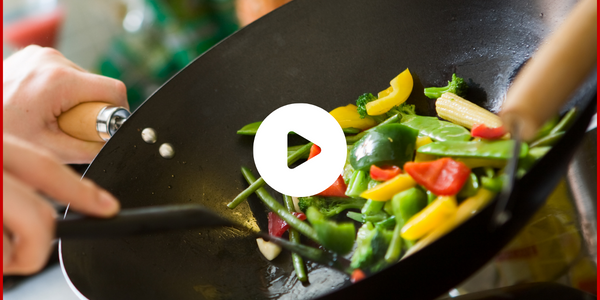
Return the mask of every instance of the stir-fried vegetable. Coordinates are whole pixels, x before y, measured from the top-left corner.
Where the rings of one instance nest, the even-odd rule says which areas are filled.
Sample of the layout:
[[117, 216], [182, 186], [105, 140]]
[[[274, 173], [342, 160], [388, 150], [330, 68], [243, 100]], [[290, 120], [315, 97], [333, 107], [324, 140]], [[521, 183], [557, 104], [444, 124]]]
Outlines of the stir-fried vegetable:
[[307, 218], [315, 230], [319, 241], [325, 248], [340, 254], [343, 255], [349, 253], [352, 249], [354, 243], [356, 230], [353, 223], [338, 223], [326, 219], [324, 215], [320, 213], [315, 207], [309, 207], [306, 212]]
[[328, 197], [313, 196], [309, 197], [298, 197], [298, 206], [300, 210], [306, 213], [309, 207], [313, 207], [317, 209], [322, 214], [326, 217], [331, 217], [349, 209], [360, 209], [365, 205], [366, 200], [358, 198], [354, 198]]
[[424, 94], [428, 97], [432, 99], [436, 99], [440, 97], [443, 93], [448, 92], [461, 96], [465, 96], [468, 89], [468, 85], [466, 83], [463, 78], [456, 76], [456, 74], [452, 74], [452, 80], [448, 82], [448, 85], [444, 87], [430, 87], [424, 89]]
[[[296, 212], [291, 197], [283, 196], [287, 210], [265, 190], [262, 178], [256, 180], [247, 168], [241, 170], [250, 186], [228, 205], [231, 209], [255, 192], [269, 210], [269, 230], [272, 235], [279, 236], [289, 229], [291, 242], [300, 243], [300, 233], [338, 255], [346, 255], [354, 249], [351, 260], [352, 277], [354, 281], [363, 279], [366, 275], [380, 270], [431, 243], [463, 222], [486, 205], [502, 187], [506, 176], [503, 170], [512, 152], [513, 143], [496, 115], [462, 98], [466, 87], [465, 81], [455, 75], [446, 87], [425, 89], [427, 96], [437, 98], [436, 109], [440, 118], [416, 115], [414, 105], [405, 103], [412, 91], [412, 76], [407, 69], [390, 82], [390, 87], [378, 93], [377, 97], [369, 93], [362, 94], [355, 103], [333, 109], [330, 113], [343, 128], [348, 146], [348, 157], [341, 175], [328, 189], [316, 195], [298, 198], [297, 207], [305, 213], [309, 224], [300, 220], [305, 216]], [[574, 119], [575, 111], [571, 110], [560, 121], [556, 119], [547, 123], [529, 145], [522, 143], [517, 176], [521, 175], [535, 164], [565, 132]], [[318, 146], [310, 144], [288, 147], [288, 163], [315, 157], [321, 150]], [[292, 259], [299, 280], [307, 281], [307, 275], [301, 258], [295, 254]], [[254, 135], [262, 122], [254, 122], [243, 127], [237, 133], [243, 135]], [[271, 259], [277, 251], [269, 243], [258, 243]], [[352, 221], [363, 223], [358, 231]]]
[[389, 166], [391, 165], [400, 166], [407, 162], [412, 160], [418, 131], [399, 124], [390, 124], [377, 127], [368, 133], [360, 140], [355, 145], [350, 154], [350, 163], [355, 170], [369, 170], [371, 165], [384, 166]]
[[370, 102], [365, 105], [368, 115], [373, 116], [384, 114], [392, 108], [405, 102], [408, 98], [412, 91], [413, 85], [413, 79], [408, 69], [407, 69], [401, 73], [390, 82], [390, 87], [378, 94], [378, 99]]

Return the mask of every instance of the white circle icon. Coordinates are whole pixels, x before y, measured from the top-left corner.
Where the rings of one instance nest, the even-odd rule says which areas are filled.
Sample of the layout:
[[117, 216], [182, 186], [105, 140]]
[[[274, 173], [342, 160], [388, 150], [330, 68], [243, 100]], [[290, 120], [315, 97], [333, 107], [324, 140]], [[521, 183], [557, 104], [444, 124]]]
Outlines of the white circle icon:
[[[347, 148], [344, 134], [339, 124], [328, 112], [317, 106], [303, 103], [296, 103], [287, 105], [279, 108], [266, 117], [257, 131], [253, 146], [253, 155], [256, 167], [259, 173], [268, 185], [280, 193], [291, 196], [302, 197], [318, 194], [332, 185], [342, 173], [346, 160]], [[288, 134], [292, 131], [320, 147], [321, 151], [318, 155], [305, 162], [293, 169], [289, 168], [287, 164], [287, 146]]]

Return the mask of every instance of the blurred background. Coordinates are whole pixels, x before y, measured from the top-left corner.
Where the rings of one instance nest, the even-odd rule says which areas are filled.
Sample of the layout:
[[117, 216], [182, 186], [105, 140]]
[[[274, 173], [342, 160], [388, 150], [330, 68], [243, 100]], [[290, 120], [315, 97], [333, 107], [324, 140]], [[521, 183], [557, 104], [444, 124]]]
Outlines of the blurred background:
[[[53, 47], [62, 52], [66, 57], [89, 71], [122, 80], [126, 85], [131, 109], [135, 109], [169, 78], [211, 47], [237, 30], [291, 0], [3, 0], [3, 58], [7, 57], [19, 49], [31, 44]], [[597, 150], [595, 125], [588, 135], [569, 171], [546, 205], [516, 239], [492, 261], [470, 280], [450, 292], [450, 296], [527, 282], [554, 281], [596, 294], [596, 156]], [[57, 263], [58, 259], [55, 251], [48, 267], [33, 277], [4, 277], [3, 299], [78, 299], [68, 286]]]
[[[289, 0], [176, 0], [5, 0], [3, 4], [3, 58], [7, 57], [22, 47], [32, 44], [56, 48], [69, 59], [89, 71], [122, 80], [128, 88], [128, 98], [132, 109], [136, 108], [153, 92], [168, 79], [198, 56], [232, 33]], [[239, 22], [235, 6], [239, 12]]]

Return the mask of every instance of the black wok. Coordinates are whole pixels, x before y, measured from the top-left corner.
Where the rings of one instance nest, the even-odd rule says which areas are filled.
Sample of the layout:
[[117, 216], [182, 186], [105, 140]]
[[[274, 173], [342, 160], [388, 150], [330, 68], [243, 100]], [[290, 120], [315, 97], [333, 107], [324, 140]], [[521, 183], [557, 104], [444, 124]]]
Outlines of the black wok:
[[[278, 107], [295, 102], [311, 103], [328, 110], [353, 102], [361, 93], [382, 91], [392, 78], [408, 67], [415, 78], [414, 92], [409, 99], [421, 114], [434, 114], [432, 101], [421, 95], [422, 86], [443, 85], [454, 71], [469, 80], [472, 89], [467, 98], [493, 111], [497, 111], [513, 76], [538, 45], [566, 15], [574, 2], [558, 0], [538, 1], [507, 0], [470, 1], [295, 0], [238, 32], [197, 59], [158, 90], [137, 110], [103, 149], [84, 174], [117, 196], [125, 208], [180, 203], [199, 203], [237, 222], [266, 229], [266, 210], [254, 196], [233, 211], [225, 207], [246, 185], [239, 172], [241, 164], [253, 167], [251, 138], [236, 135], [235, 131], [245, 124], [262, 119]], [[268, 263], [259, 253], [254, 238], [232, 228], [181, 231], [143, 236], [100, 240], [61, 241], [61, 255], [64, 269], [75, 287], [86, 297], [92, 299], [286, 299], [313, 298], [336, 290], [327, 299], [401, 298], [408, 299], [431, 299], [454, 287], [483, 265], [511, 239], [541, 205], [562, 174], [587, 124], [586, 120], [595, 107], [595, 72], [574, 101], [588, 108], [564, 139], [515, 185], [517, 200], [511, 221], [491, 233], [487, 226], [493, 205], [430, 246], [372, 277], [353, 285], [337, 272], [311, 266], [310, 285], [305, 288], [294, 278], [288, 253]], [[153, 127], [159, 136], [156, 144], [145, 144], [140, 135], [141, 129]], [[172, 143], [176, 155], [170, 160], [160, 157], [158, 150], [161, 143]]]

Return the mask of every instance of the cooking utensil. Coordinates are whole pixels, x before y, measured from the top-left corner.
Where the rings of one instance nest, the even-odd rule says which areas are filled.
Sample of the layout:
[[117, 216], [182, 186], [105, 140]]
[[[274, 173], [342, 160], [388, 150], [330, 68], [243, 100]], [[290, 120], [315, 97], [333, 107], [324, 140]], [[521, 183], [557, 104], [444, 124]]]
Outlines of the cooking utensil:
[[[181, 204], [177, 205], [123, 209], [115, 216], [111, 218], [95, 218], [71, 213], [67, 218], [57, 221], [56, 228], [56, 237], [63, 239], [113, 238], [117, 237], [142, 234], [148, 234], [165, 231], [176, 230], [228, 226], [243, 230], [249, 229], [217, 215], [199, 204]], [[263, 232], [253, 232], [256, 236], [276, 244], [285, 249], [299, 254], [315, 263], [334, 269], [346, 274], [351, 274], [350, 261], [334, 254], [272, 236]]]
[[88, 217], [72, 213], [62, 220], [58, 220], [56, 226], [56, 237], [63, 239], [78, 238], [92, 238], [115, 237], [140, 234], [145, 234], [170, 230], [225, 226], [233, 226], [237, 225], [226, 219], [215, 214], [201, 205], [195, 204], [180, 204], [176, 205], [123, 209], [115, 216], [111, 218], [100, 218]]
[[532, 139], [544, 122], [551, 118], [566, 102], [575, 89], [579, 87], [596, 65], [597, 55], [597, 0], [584, 0], [579, 2], [560, 27], [540, 48], [519, 74], [508, 92], [501, 114], [504, 123], [509, 131], [514, 134], [515, 132], [513, 119], [519, 119], [520, 125], [520, 136], [525, 140]]
[[514, 206], [510, 202], [511, 199], [515, 199], [517, 197], [511, 197], [516, 176], [521, 148], [521, 142], [519, 128], [517, 124], [514, 128], [514, 133], [512, 136], [514, 143], [510, 158], [507, 163], [505, 170], [506, 179], [503, 184], [492, 219], [492, 230], [505, 223], [511, 216], [511, 208]]
[[87, 141], [105, 142], [116, 133], [116, 132], [131, 114], [126, 108], [114, 106], [108, 103], [98, 102], [84, 102], [59, 115], [58, 120], [59, 128], [66, 133], [76, 138]]
[[[551, 1], [466, 1], [305, 0], [293, 1], [238, 32], [197, 59], [168, 82], [137, 109], [105, 146], [84, 175], [122, 199], [124, 208], [196, 202], [246, 227], [265, 230], [267, 226], [266, 210], [255, 196], [231, 211], [225, 205], [247, 186], [238, 172], [241, 165], [252, 166], [252, 138], [235, 135], [235, 131], [246, 124], [264, 119], [273, 110], [292, 102], [307, 102], [329, 110], [352, 102], [361, 94], [385, 89], [391, 79], [408, 66], [414, 77], [414, 92], [408, 101], [415, 104], [419, 114], [435, 115], [433, 102], [417, 91], [426, 86], [443, 86], [454, 72], [467, 79], [472, 88], [466, 98], [497, 112], [511, 80], [539, 43], [565, 15], [574, 2]], [[594, 103], [596, 86], [593, 76], [574, 100], [581, 112], [575, 124], [557, 145], [515, 184], [512, 197], [517, 197], [510, 220], [492, 232], [488, 231], [495, 203], [429, 246], [379, 273], [351, 285], [346, 275], [309, 265], [310, 286], [304, 286], [294, 278], [288, 252], [268, 263], [258, 251], [254, 237], [230, 228], [189, 230], [99, 241], [61, 241], [62, 263], [71, 282], [83, 295], [93, 299], [307, 299], [325, 295], [326, 299], [348, 299], [377, 298], [433, 299], [460, 283], [486, 263], [518, 233], [527, 220], [543, 203], [564, 171], [568, 161], [587, 124]], [[141, 133], [151, 127], [156, 134], [156, 144], [145, 143]], [[165, 144], [171, 144], [173, 157], [165, 160], [158, 151]]]

